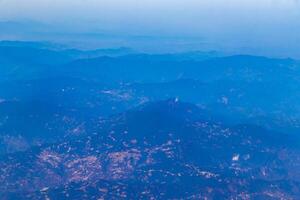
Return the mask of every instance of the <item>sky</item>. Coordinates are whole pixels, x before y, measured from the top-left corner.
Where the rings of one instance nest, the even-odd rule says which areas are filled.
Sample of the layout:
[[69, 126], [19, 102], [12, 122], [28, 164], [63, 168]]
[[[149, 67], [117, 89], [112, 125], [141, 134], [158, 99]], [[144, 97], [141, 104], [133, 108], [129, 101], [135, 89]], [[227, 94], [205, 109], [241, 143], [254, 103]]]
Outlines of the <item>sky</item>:
[[[192, 50], [214, 50], [245, 54], [258, 54], [283, 57], [300, 57], [300, 46], [298, 42], [300, 38], [300, 3], [296, 0], [165, 0], [0, 0], [0, 22], [24, 22], [28, 23], [13, 34], [3, 29], [0, 32], [1, 39], [9, 38], [18, 39], [39, 39], [64, 41], [68, 38], [80, 43], [79, 37], [83, 41], [92, 41], [83, 45], [87, 46], [94, 44], [106, 46], [129, 46], [135, 48], [156, 51], [160, 49], [167, 51], [175, 50], [179, 51]], [[39, 26], [33, 31], [28, 31], [30, 26]]]

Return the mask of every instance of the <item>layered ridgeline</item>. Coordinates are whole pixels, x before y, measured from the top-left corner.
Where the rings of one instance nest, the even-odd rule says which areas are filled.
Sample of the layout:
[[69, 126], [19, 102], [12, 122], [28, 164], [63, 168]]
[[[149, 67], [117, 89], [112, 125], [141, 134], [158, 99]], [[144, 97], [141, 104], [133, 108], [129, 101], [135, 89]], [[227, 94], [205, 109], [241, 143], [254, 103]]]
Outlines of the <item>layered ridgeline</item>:
[[28, 42], [0, 42], [0, 111], [1, 152], [12, 152], [16, 150], [22, 150], [33, 144], [37, 144], [63, 137], [67, 133], [88, 132], [89, 127], [88, 123], [91, 118], [106, 117], [110, 115], [122, 112], [149, 101], [156, 101], [176, 97], [183, 101], [193, 103], [206, 110], [217, 118], [231, 124], [250, 123], [281, 132], [298, 132], [300, 116], [299, 89], [299, 62], [291, 59], [272, 59], [263, 57], [247, 56], [228, 56], [223, 58], [221, 54], [214, 52], [193, 52], [155, 55], [139, 54], [127, 48], [84, 51], [64, 48], [60, 46], [46, 43]]
[[86, 51], [65, 48], [53, 44], [30, 42], [0, 42], [0, 177], [0, 191], [1, 199], [38, 199], [42, 198], [59, 199], [71, 199], [124, 198], [135, 199], [139, 197], [148, 199], [152, 197], [166, 199], [172, 198], [211, 199], [230, 198], [250, 199], [295, 199], [300, 195], [297, 170], [299, 163], [298, 133], [300, 129], [300, 103], [299, 99], [300, 75], [299, 61], [291, 59], [276, 59], [246, 55], [226, 56], [216, 52], [188, 52], [173, 54], [141, 54], [127, 48]]
[[1, 157], [0, 166], [1, 171], [0, 188], [1, 199], [99, 199], [103, 198], [118, 199], [229, 199], [235, 198], [244, 199], [296, 199], [300, 193], [300, 175], [297, 169], [300, 165], [300, 146], [297, 141], [299, 137], [270, 131], [250, 125], [228, 126], [213, 120], [206, 120], [204, 111], [193, 105], [180, 102], [175, 99], [153, 103], [149, 103], [121, 114], [94, 122], [94, 131], [85, 136], [69, 137], [57, 143], [36, 147], [25, 152], [12, 154]]

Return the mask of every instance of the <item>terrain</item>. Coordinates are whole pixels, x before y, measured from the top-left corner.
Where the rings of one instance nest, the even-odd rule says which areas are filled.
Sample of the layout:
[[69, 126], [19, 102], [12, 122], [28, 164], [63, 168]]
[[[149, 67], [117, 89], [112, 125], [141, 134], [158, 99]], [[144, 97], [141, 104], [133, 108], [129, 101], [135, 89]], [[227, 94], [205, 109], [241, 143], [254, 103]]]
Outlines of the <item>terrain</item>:
[[299, 142], [300, 118], [300, 103], [299, 99], [300, 75], [299, 61], [289, 58], [283, 59], [244, 55], [225, 55], [215, 52], [186, 52], [174, 54], [145, 54], [126, 48], [87, 51], [64, 48], [46, 43], [2, 41], [0, 48], [0, 199], [297, 199], [300, 194], [300, 175], [298, 171], [300, 164], [300, 146]]

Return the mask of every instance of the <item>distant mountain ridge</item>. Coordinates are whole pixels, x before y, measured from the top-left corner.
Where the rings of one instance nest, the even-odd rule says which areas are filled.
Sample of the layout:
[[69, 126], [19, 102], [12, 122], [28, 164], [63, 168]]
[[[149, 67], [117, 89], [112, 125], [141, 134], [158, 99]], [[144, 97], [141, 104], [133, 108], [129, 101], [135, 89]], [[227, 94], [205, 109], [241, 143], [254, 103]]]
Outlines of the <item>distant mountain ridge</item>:
[[[207, 113], [211, 112], [221, 120], [227, 120], [233, 123], [249, 122], [272, 129], [297, 133], [299, 129], [300, 119], [298, 104], [298, 97], [300, 71], [298, 61], [289, 59], [274, 59], [262, 57], [241, 55], [235, 56], [202, 58], [201, 52], [197, 59], [185, 60], [188, 56], [182, 54], [152, 55], [131, 53], [127, 48], [90, 51], [72, 50], [63, 49], [59, 50], [48, 49], [38, 42], [32, 42], [4, 41], [0, 47], [0, 65], [0, 96], [1, 102], [11, 102], [10, 110], [16, 110], [21, 104], [30, 106], [30, 102], [39, 102], [54, 108], [60, 108], [64, 110], [72, 110], [71, 114], [77, 120], [76, 125], [87, 118], [79, 120], [78, 116], [88, 112], [89, 117], [97, 115], [104, 117], [121, 112], [146, 102], [175, 98], [196, 104], [205, 109]], [[3, 112], [0, 119], [4, 122], [14, 123], [21, 119], [9, 112]], [[96, 56], [103, 53], [111, 53], [115, 56]], [[18, 130], [15, 134], [26, 135], [32, 135]], [[29, 113], [26, 119], [28, 123], [32, 120]], [[10, 130], [5, 128], [4, 136]], [[208, 52], [209, 55], [215, 55], [215, 52]], [[45, 128], [39, 130], [49, 132]], [[53, 115], [50, 119], [57, 119]], [[6, 104], [1, 103], [0, 108]], [[282, 92], [274, 92], [275, 89]], [[7, 116], [10, 120], [6, 121]]]
[[49, 46], [43, 43], [10, 41], [0, 43], [0, 199], [8, 200], [23, 199], [203, 199], [298, 199], [300, 192], [300, 150], [298, 133], [300, 129], [300, 62], [292, 59], [280, 59], [243, 55], [228, 56], [215, 52], [186, 52], [171, 54], [151, 54], [139, 53], [127, 48], [109, 49], [101, 49], [89, 51]]

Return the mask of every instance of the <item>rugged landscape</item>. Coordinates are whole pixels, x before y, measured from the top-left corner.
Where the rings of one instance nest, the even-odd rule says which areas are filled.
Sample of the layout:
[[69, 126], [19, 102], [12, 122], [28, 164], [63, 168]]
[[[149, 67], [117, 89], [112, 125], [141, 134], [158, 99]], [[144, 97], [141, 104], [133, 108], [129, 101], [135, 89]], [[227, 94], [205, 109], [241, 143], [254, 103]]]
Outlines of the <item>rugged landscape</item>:
[[0, 199], [178, 199], [298, 199], [300, 195], [300, 138], [299, 134], [300, 126], [300, 61], [291, 59], [277, 59], [246, 55], [225, 55], [215, 52], [186, 52], [174, 54], [145, 54], [126, 48], [87, 51], [63, 48], [45, 43], [31, 42], [13, 42], [5, 41], [0, 44]]

